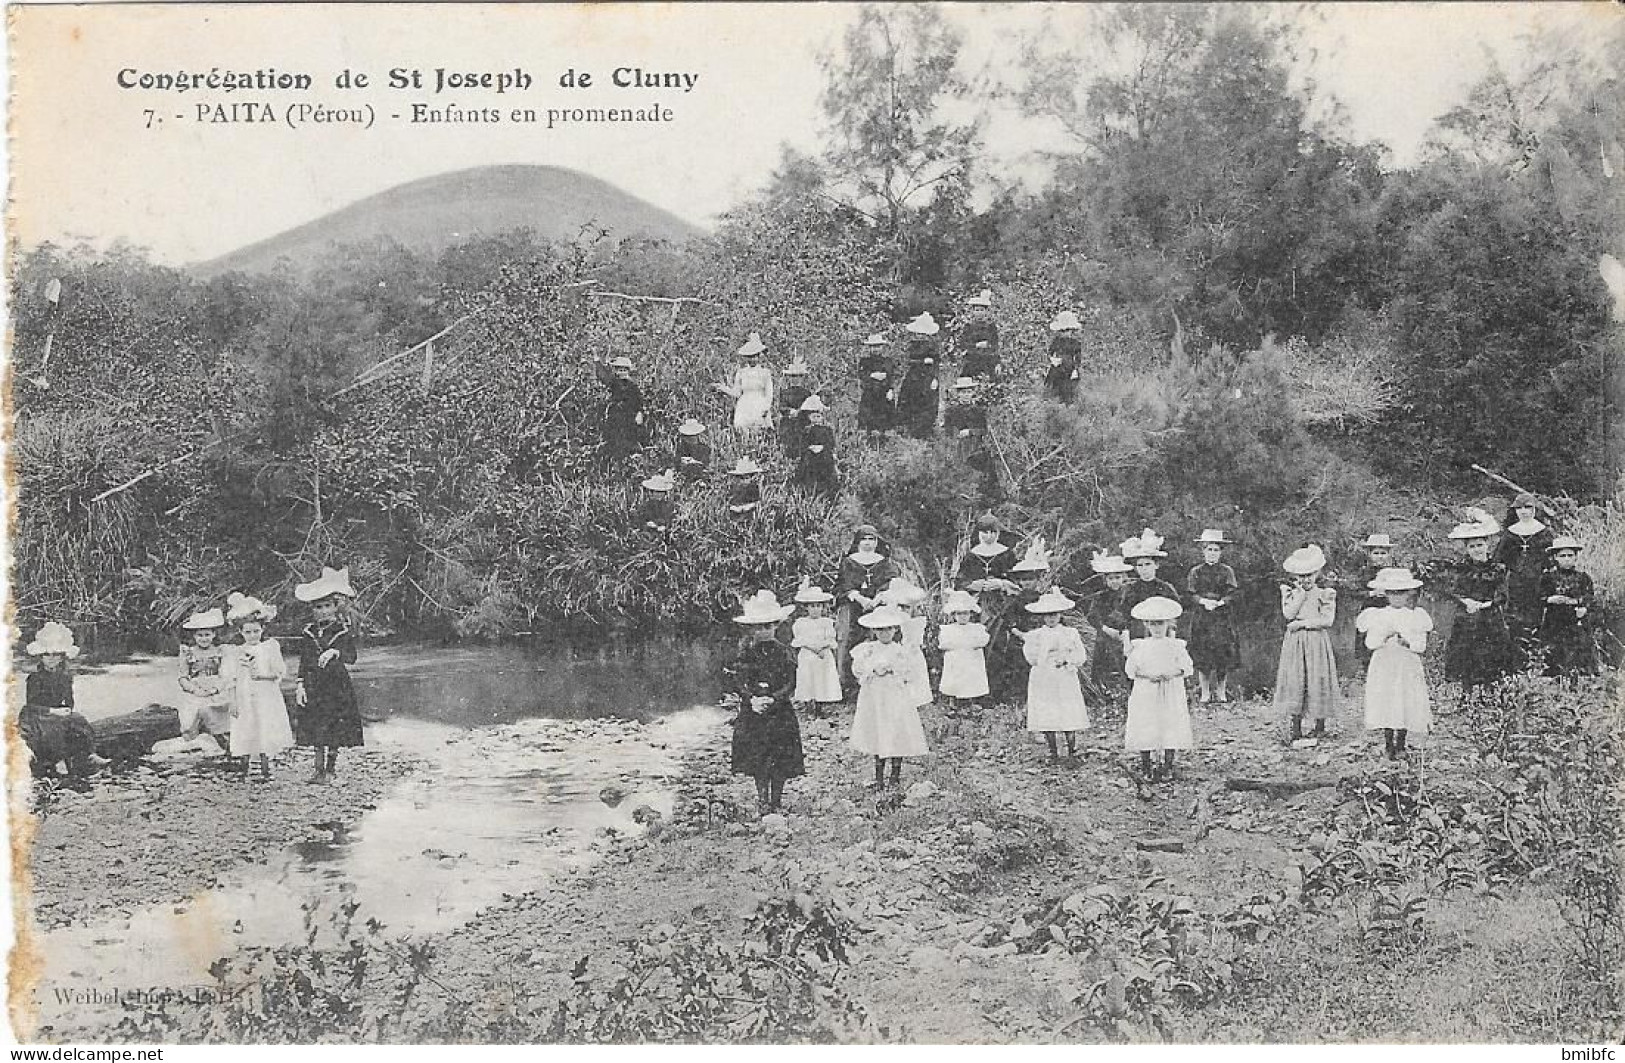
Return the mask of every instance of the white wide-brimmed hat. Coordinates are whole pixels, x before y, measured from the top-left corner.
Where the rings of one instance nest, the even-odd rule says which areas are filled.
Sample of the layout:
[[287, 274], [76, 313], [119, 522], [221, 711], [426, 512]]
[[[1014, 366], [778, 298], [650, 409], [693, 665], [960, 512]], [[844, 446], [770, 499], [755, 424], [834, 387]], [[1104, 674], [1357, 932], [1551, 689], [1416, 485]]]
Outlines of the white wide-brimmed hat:
[[799, 410], [803, 412], [827, 412], [829, 408], [824, 402], [819, 395], [813, 394], [801, 403]]
[[1422, 584], [1421, 580], [1417, 579], [1408, 568], [1383, 568], [1368, 585], [1369, 589], [1385, 592], [1395, 592], [1420, 588]]
[[47, 621], [38, 631], [34, 640], [27, 645], [26, 652], [32, 656], [40, 656], [48, 654], [58, 654], [70, 659], [78, 657], [81, 649], [76, 645], [72, 631], [67, 626], [55, 621]]
[[750, 357], [758, 355], [767, 350], [767, 346], [762, 341], [758, 333], [750, 332], [747, 340], [735, 353], [741, 356]]
[[946, 615], [957, 613], [978, 613], [982, 611], [978, 601], [966, 590], [953, 590], [945, 596], [942, 607], [942, 613]]
[[1058, 313], [1049, 325], [1050, 331], [1060, 331], [1082, 329], [1082, 324], [1075, 312], [1069, 309]]
[[862, 345], [869, 346], [874, 346], [887, 345], [890, 341], [882, 334], [876, 333], [868, 336], [862, 341]]
[[1447, 537], [1454, 540], [1470, 540], [1490, 537], [1500, 532], [1500, 526], [1493, 516], [1481, 509], [1469, 507], [1463, 512], [1467, 519], [1453, 528]]
[[629, 357], [623, 356], [619, 356], [610, 360], [608, 364], [612, 367], [629, 369], [633, 368], [633, 362]]
[[1035, 537], [1026, 550], [1021, 560], [1011, 567], [1013, 572], [1030, 572], [1045, 571], [1050, 568], [1050, 553], [1046, 548], [1046, 541], [1041, 537]]
[[275, 606], [264, 602], [257, 598], [236, 591], [228, 595], [226, 616], [227, 620], [234, 624], [250, 621], [268, 622], [276, 617], [277, 611]]
[[884, 604], [899, 606], [913, 606], [925, 601], [928, 596], [927, 592], [904, 577], [893, 578], [877, 597]]
[[1320, 547], [1314, 543], [1294, 551], [1283, 563], [1284, 570], [1293, 575], [1305, 575], [1318, 572], [1326, 566], [1326, 559]]
[[877, 608], [859, 617], [857, 622], [863, 627], [873, 629], [892, 627], [900, 627], [907, 622], [910, 618], [898, 608], [890, 605], [882, 605]]
[[777, 623], [789, 617], [794, 611], [794, 606], [780, 604], [771, 590], [763, 589], [741, 602], [741, 614], [733, 618], [735, 623], [750, 625]]
[[1361, 545], [1364, 548], [1383, 548], [1392, 549], [1393, 545], [1391, 537], [1388, 533], [1371, 533]]
[[694, 436], [703, 434], [708, 430], [704, 424], [693, 417], [689, 417], [679, 426], [677, 430], [680, 435], [689, 436]]
[[783, 368], [781, 372], [786, 375], [805, 375], [810, 372], [808, 366], [798, 355]]
[[1227, 539], [1224, 531], [1220, 529], [1207, 528], [1192, 542], [1200, 544], [1214, 543], [1223, 545], [1232, 544], [1232, 541]]
[[917, 335], [935, 335], [940, 331], [940, 327], [929, 312], [923, 312], [907, 323], [905, 329], [910, 333]]
[[761, 467], [749, 456], [740, 456], [732, 468], [728, 470], [730, 475], [750, 475], [762, 473]]
[[1138, 603], [1130, 609], [1130, 614], [1133, 619], [1143, 621], [1168, 621], [1176, 619], [1183, 613], [1183, 608], [1177, 601], [1163, 596], [1153, 596]]
[[350, 584], [348, 568], [334, 569], [324, 566], [320, 576], [314, 581], [296, 585], [294, 592], [296, 599], [302, 602], [316, 602], [336, 594], [352, 598], [356, 595]]
[[1550, 545], [1546, 548], [1548, 553], [1554, 553], [1562, 551], [1573, 551], [1578, 552], [1583, 549], [1583, 545], [1578, 539], [1568, 535], [1560, 535], [1555, 537]]
[[1167, 555], [1161, 548], [1165, 540], [1150, 528], [1145, 528], [1139, 536], [1127, 539], [1120, 545], [1120, 552], [1125, 561], [1131, 561], [1143, 558], [1161, 558]]
[[1058, 613], [1072, 609], [1076, 603], [1070, 599], [1058, 588], [1053, 588], [1044, 593], [1035, 601], [1024, 606], [1027, 612], [1038, 614]]
[[208, 610], [192, 614], [187, 619], [181, 626], [184, 630], [206, 630], [222, 628], [227, 623], [220, 607], [215, 607]]
[[673, 490], [675, 486], [675, 477], [674, 470], [668, 469], [640, 482], [643, 488], [650, 491], [665, 492]]
[[991, 289], [984, 288], [976, 295], [969, 297], [966, 301], [967, 305], [987, 307], [991, 307], [993, 296]]
[[1134, 569], [1121, 557], [1103, 550], [1093, 552], [1090, 562], [1090, 567], [1095, 573], [1104, 575], [1111, 574], [1122, 574], [1131, 573]]
[[793, 600], [797, 603], [807, 604], [820, 603], [827, 603], [834, 600], [834, 596], [820, 587], [812, 583], [810, 577], [803, 577]]

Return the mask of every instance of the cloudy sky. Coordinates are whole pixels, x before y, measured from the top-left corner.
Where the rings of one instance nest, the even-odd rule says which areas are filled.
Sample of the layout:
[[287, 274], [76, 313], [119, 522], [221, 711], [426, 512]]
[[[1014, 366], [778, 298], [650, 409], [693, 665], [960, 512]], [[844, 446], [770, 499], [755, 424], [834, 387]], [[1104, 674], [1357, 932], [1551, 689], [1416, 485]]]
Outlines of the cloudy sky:
[[[12, 193], [15, 231], [24, 245], [46, 239], [130, 242], [175, 265], [213, 257], [397, 184], [444, 171], [483, 164], [534, 163], [580, 168], [703, 226], [762, 183], [786, 141], [808, 149], [818, 142], [818, 50], [832, 43], [854, 12], [844, 4], [479, 5], [182, 5], [13, 8]], [[1303, 24], [1319, 83], [1344, 103], [1353, 135], [1386, 142], [1401, 165], [1414, 158], [1431, 120], [1458, 101], [1495, 55], [1514, 68], [1533, 27], [1572, 28], [1621, 13], [1607, 4], [1351, 4], [1322, 6]], [[371, 102], [381, 115], [409, 110], [411, 104], [548, 108], [668, 105], [675, 121], [659, 126], [412, 125], [383, 118], [374, 128], [198, 123], [199, 102], [288, 102], [298, 97], [346, 107]], [[1091, 5], [951, 5], [948, 15], [966, 30], [968, 62], [999, 65], [1013, 40], [1048, 14], [1061, 31], [1086, 37]], [[146, 92], [117, 86], [119, 71], [155, 72], [262, 69], [309, 72], [320, 89], [305, 96], [270, 92]], [[497, 72], [521, 67], [537, 79], [528, 93], [390, 91], [379, 86], [395, 67]], [[1046, 129], [995, 113], [988, 142], [1011, 166], [1046, 141]], [[616, 68], [699, 74], [693, 91], [618, 89], [602, 84]], [[374, 87], [346, 93], [327, 86], [345, 67], [370, 74]], [[558, 77], [570, 69], [593, 72], [600, 85], [588, 90], [558, 88]], [[167, 120], [148, 129], [148, 109]]]

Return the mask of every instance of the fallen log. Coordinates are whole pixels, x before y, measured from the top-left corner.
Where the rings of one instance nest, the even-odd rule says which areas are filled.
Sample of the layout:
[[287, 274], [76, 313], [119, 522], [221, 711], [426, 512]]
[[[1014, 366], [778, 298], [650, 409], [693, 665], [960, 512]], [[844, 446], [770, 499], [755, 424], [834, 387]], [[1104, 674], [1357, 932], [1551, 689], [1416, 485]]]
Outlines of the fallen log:
[[1231, 791], [1254, 792], [1261, 792], [1273, 797], [1282, 797], [1318, 789], [1338, 786], [1338, 779], [1281, 780], [1242, 778], [1226, 779], [1226, 789]]
[[1183, 853], [1186, 849], [1186, 843], [1182, 838], [1172, 837], [1159, 837], [1155, 838], [1140, 839], [1136, 843], [1136, 849], [1143, 851], [1158, 851], [1178, 853]]
[[91, 726], [95, 734], [95, 750], [98, 755], [113, 760], [133, 760], [149, 754], [155, 742], [178, 737], [182, 734], [178, 711], [174, 708], [154, 703], [133, 712], [92, 721]]

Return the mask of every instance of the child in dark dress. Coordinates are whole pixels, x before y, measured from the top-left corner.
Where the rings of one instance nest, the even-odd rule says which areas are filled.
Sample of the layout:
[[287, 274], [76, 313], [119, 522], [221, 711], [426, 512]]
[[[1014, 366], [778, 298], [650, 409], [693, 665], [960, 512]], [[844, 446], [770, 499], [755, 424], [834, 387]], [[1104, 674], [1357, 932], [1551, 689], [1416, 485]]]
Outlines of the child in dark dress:
[[835, 458], [835, 438], [833, 430], [824, 420], [828, 409], [819, 395], [811, 395], [800, 405], [800, 416], [805, 420], [798, 436], [800, 450], [797, 455], [797, 481], [818, 495], [833, 493], [837, 485], [837, 470]]
[[730, 690], [738, 696], [739, 706], [732, 739], [731, 764], [733, 773], [750, 775], [755, 781], [761, 812], [780, 810], [785, 780], [804, 774], [804, 758], [799, 726], [792, 703], [797, 668], [788, 648], [776, 640], [776, 627], [794, 611], [794, 606], [780, 606], [772, 592], [762, 589], [743, 603], [742, 612], [733, 621], [747, 627], [749, 638], [723, 670]]
[[70, 778], [78, 787], [101, 761], [95, 754], [95, 733], [87, 719], [74, 711], [73, 678], [66, 661], [80, 655], [71, 630], [59, 622], [47, 621], [26, 648], [28, 654], [38, 659], [38, 668], [27, 675], [25, 682], [25, 702], [19, 717], [19, 733], [31, 753], [30, 769], [35, 778], [54, 778], [58, 763], [65, 763]]
[[688, 418], [678, 428], [678, 439], [674, 449], [675, 468], [685, 481], [692, 482], [706, 479], [712, 462], [713, 451], [706, 439], [707, 430], [704, 424], [693, 418]]
[[1144, 623], [1134, 618], [1132, 612], [1135, 606], [1152, 597], [1163, 597], [1178, 602], [1180, 595], [1171, 584], [1157, 576], [1160, 559], [1167, 556], [1161, 549], [1164, 539], [1151, 529], [1145, 528], [1139, 536], [1124, 541], [1121, 545], [1121, 557], [1133, 567], [1135, 578], [1124, 587], [1120, 597], [1119, 611], [1129, 618], [1129, 634], [1131, 640], [1148, 637], [1148, 630]]
[[858, 367], [859, 385], [858, 423], [861, 430], [874, 434], [888, 432], [895, 424], [896, 386], [886, 349], [889, 341], [882, 334], [872, 334], [863, 341], [864, 352], [860, 358]]
[[1058, 314], [1048, 326], [1053, 334], [1050, 346], [1048, 366], [1044, 379], [1046, 394], [1064, 403], [1071, 403], [1076, 395], [1080, 379], [1082, 350], [1081, 337], [1082, 324], [1074, 311], [1066, 310]]
[[1230, 543], [1221, 529], [1205, 529], [1196, 542], [1202, 550], [1203, 562], [1189, 570], [1186, 583], [1191, 614], [1188, 651], [1198, 675], [1201, 703], [1213, 701], [1227, 703], [1227, 673], [1240, 664], [1239, 641], [1233, 618], [1232, 603], [1240, 588], [1234, 569], [1221, 561], [1224, 546]]
[[809, 366], [798, 356], [781, 370], [783, 382], [777, 397], [778, 407], [778, 429], [781, 446], [786, 456], [794, 462], [799, 457], [802, 447], [802, 434], [807, 424], [807, 419], [803, 410], [803, 404], [813, 394], [807, 382]]
[[897, 391], [897, 424], [909, 434], [917, 438], [927, 438], [934, 434], [940, 401], [940, 372], [938, 364], [939, 350], [936, 335], [940, 329], [929, 313], [922, 313], [904, 327], [910, 334], [908, 349], [908, 363]]
[[1595, 673], [1597, 666], [1595, 649], [1587, 617], [1594, 605], [1594, 585], [1591, 576], [1575, 567], [1582, 544], [1570, 536], [1556, 536], [1548, 550], [1556, 567], [1540, 576], [1539, 595], [1544, 607], [1538, 633], [1546, 661], [1545, 675], [1560, 676]]
[[763, 469], [749, 456], [741, 456], [729, 471], [728, 512], [735, 521], [750, 521], [755, 515], [761, 502], [760, 475]]
[[1445, 655], [1445, 678], [1469, 687], [1490, 683], [1506, 674], [1514, 665], [1506, 612], [1508, 571], [1503, 564], [1490, 558], [1490, 539], [1499, 529], [1498, 523], [1487, 512], [1469, 509], [1469, 520], [1454, 527], [1448, 538], [1462, 543], [1466, 557], [1452, 564], [1449, 576], [1450, 589], [1460, 608], [1454, 620]]
[[295, 586], [295, 598], [311, 605], [314, 619], [304, 627], [299, 643], [299, 677], [296, 692], [298, 745], [314, 748], [315, 769], [308, 782], [324, 786], [333, 782], [339, 748], [363, 746], [362, 718], [347, 666], [357, 661], [356, 639], [351, 625], [340, 616], [340, 599], [354, 598], [347, 569], [336, 570], [325, 568], [317, 580]]

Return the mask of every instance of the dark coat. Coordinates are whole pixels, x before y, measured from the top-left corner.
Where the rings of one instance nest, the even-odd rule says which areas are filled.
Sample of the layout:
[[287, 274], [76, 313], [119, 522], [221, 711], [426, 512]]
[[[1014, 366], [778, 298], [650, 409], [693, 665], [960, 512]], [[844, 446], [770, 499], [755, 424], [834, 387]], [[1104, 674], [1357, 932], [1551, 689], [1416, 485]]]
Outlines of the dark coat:
[[[831, 427], [824, 424], [806, 426], [800, 434], [800, 449], [797, 456], [797, 481], [817, 492], [833, 492], [837, 482], [837, 470], [835, 456], [835, 436]], [[815, 452], [814, 447], [821, 448]]]
[[[791, 701], [797, 667], [789, 649], [777, 641], [760, 642], [752, 640], [744, 644], [723, 669], [726, 689], [739, 698], [739, 711], [735, 720], [731, 751], [731, 766], [734, 773], [782, 780], [804, 774], [804, 757], [798, 722]], [[752, 698], [762, 696], [773, 699], [765, 711], [759, 712], [752, 707]]]
[[616, 376], [613, 370], [601, 363], [595, 363], [595, 373], [598, 379], [609, 391], [602, 418], [601, 435], [606, 456], [615, 459], [625, 458], [638, 450], [645, 441], [643, 419], [644, 401], [640, 390], [636, 382]]
[[1463, 606], [1455, 616], [1445, 655], [1445, 678], [1470, 686], [1491, 682], [1512, 670], [1515, 662], [1506, 614], [1508, 571], [1505, 565], [1495, 560], [1476, 562], [1469, 559], [1451, 564], [1446, 579], [1450, 592], [1457, 597], [1492, 602], [1490, 607], [1470, 615]]
[[884, 354], [872, 353], [861, 357], [858, 368], [860, 387], [858, 418], [860, 428], [869, 431], [888, 431], [895, 425], [895, 381], [888, 358]]
[[[1208, 673], [1225, 673], [1240, 665], [1239, 640], [1235, 624], [1233, 603], [1239, 591], [1239, 583], [1232, 567], [1222, 562], [1210, 565], [1205, 562], [1193, 567], [1187, 574], [1185, 606], [1190, 615], [1188, 651], [1197, 670]], [[1198, 598], [1218, 599], [1226, 604], [1211, 611], [1203, 608], [1197, 603]]]
[[705, 479], [709, 472], [714, 452], [703, 436], [683, 436], [679, 435], [674, 450], [674, 457], [676, 472], [687, 480], [692, 481]]
[[[363, 745], [362, 720], [357, 699], [347, 667], [357, 661], [356, 637], [348, 623], [339, 619], [325, 624], [312, 623], [305, 627], [297, 641], [299, 662], [299, 681], [305, 691], [306, 701], [297, 711], [296, 734], [300, 746], [354, 747]], [[339, 656], [322, 667], [317, 664], [318, 658], [328, 649], [336, 649]]]
[[1072, 402], [1076, 395], [1080, 372], [1082, 348], [1081, 340], [1077, 336], [1059, 332], [1052, 337], [1049, 352], [1049, 365], [1044, 378], [1046, 393], [1052, 397], [1067, 403]]

